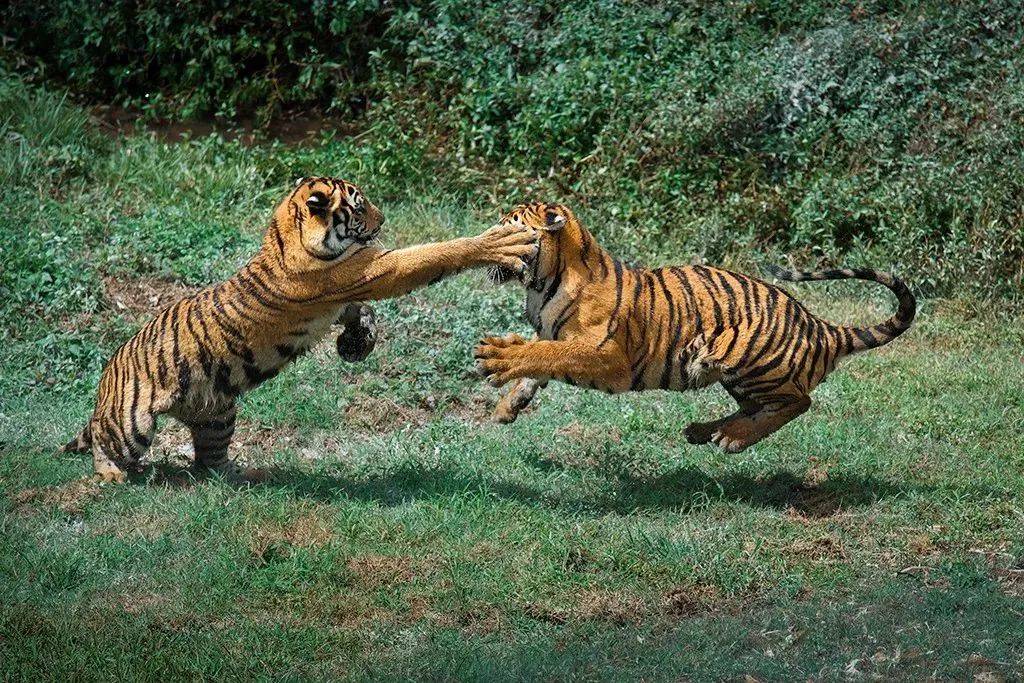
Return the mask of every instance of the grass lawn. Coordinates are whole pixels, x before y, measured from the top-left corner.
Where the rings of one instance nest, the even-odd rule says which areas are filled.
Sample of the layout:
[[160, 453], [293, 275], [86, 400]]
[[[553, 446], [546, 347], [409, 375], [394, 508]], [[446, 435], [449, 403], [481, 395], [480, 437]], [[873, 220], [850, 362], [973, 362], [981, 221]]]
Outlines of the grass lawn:
[[[32, 158], [49, 170], [41, 181], [21, 172], [16, 151], [7, 162], [2, 209], [5, 342], [0, 348], [0, 678], [355, 677], [498, 679], [581, 677], [599, 679], [925, 677], [1024, 677], [1024, 319], [958, 301], [925, 301], [916, 327], [889, 347], [849, 360], [817, 391], [811, 412], [739, 456], [685, 444], [684, 425], [731, 410], [723, 390], [610, 396], [552, 384], [516, 424], [504, 428], [486, 420], [497, 393], [471, 374], [473, 343], [486, 332], [524, 331], [520, 291], [490, 286], [475, 272], [377, 307], [383, 339], [365, 364], [344, 364], [329, 342], [244, 399], [233, 453], [272, 472], [269, 482], [246, 490], [189, 475], [186, 432], [165, 420], [145, 473], [127, 486], [96, 486], [88, 458], [53, 454], [88, 418], [101, 363], [160, 304], [227, 273], [250, 254], [290, 171], [314, 164], [331, 173], [330, 149], [245, 148], [211, 140], [171, 146], [140, 137], [100, 151], [42, 137], [24, 131]], [[405, 243], [474, 232], [486, 225], [478, 210], [410, 196], [380, 199], [392, 242]], [[880, 286], [791, 287], [824, 317], [851, 322], [880, 321], [894, 305]], [[376, 201], [371, 172], [358, 179]]]

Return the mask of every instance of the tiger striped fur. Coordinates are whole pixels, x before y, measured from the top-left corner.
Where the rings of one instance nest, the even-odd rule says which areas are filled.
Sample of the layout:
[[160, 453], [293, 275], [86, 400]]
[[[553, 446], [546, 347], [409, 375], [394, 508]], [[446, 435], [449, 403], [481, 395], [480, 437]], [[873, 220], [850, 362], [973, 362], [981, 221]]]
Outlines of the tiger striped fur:
[[[536, 234], [514, 226], [496, 227], [478, 236], [396, 250], [384, 249], [373, 245], [385, 218], [354, 184], [335, 178], [306, 178], [277, 206], [258, 253], [232, 277], [167, 307], [115, 352], [102, 373], [94, 413], [82, 432], [64, 447], [64, 451], [92, 451], [95, 473], [105, 481], [124, 482], [126, 468], [135, 466], [152, 442], [158, 415], [171, 414], [191, 430], [196, 464], [235, 476], [239, 473], [227, 456], [234, 430], [237, 396], [264, 383], [323, 337], [339, 316], [346, 325], [373, 318], [358, 302], [396, 297], [465, 268], [492, 264], [520, 271], [536, 252]], [[373, 341], [363, 333], [339, 346], [339, 352], [358, 358]]]
[[495, 387], [516, 382], [500, 400], [493, 416], [497, 422], [512, 422], [540, 388], [552, 379], [614, 393], [650, 389], [687, 390], [720, 383], [739, 405], [737, 412], [720, 419], [688, 425], [684, 434], [692, 444], [712, 442], [728, 452], [738, 452], [768, 436], [809, 408], [811, 392], [846, 355], [885, 345], [908, 329], [915, 315], [915, 300], [908, 287], [891, 275], [872, 270], [835, 270], [820, 272], [791, 272], [773, 268], [768, 273], [786, 281], [850, 279], [873, 280], [891, 289], [898, 299], [898, 312], [883, 323], [869, 327], [839, 326], [816, 317], [784, 290], [753, 277], [701, 265], [647, 269], [627, 267], [599, 246], [592, 235], [566, 206], [542, 203], [520, 206], [504, 217], [500, 225], [536, 228], [541, 234], [539, 254], [524, 277], [527, 316], [537, 335], [530, 341], [516, 335], [484, 338], [475, 351], [479, 370]]

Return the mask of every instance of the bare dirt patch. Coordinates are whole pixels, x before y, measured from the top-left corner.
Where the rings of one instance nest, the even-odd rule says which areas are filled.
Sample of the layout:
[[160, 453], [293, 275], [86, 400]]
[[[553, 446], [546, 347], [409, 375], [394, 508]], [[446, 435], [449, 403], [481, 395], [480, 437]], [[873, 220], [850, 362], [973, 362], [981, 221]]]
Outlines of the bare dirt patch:
[[187, 296], [195, 293], [199, 289], [174, 280], [149, 277], [118, 277], [108, 276], [103, 279], [105, 297], [114, 309], [127, 313], [135, 317], [147, 317]]
[[349, 559], [346, 566], [357, 582], [363, 587], [374, 589], [408, 583], [414, 576], [411, 559], [406, 556], [366, 555]]
[[355, 427], [376, 432], [394, 430], [408, 425], [421, 426], [427, 423], [433, 416], [433, 411], [422, 407], [403, 406], [386, 397], [373, 397], [365, 395], [356, 395], [345, 409], [344, 415], [347, 422]]
[[815, 538], [803, 538], [795, 540], [786, 546], [785, 552], [795, 559], [802, 562], [825, 563], [848, 559], [848, 553], [839, 540], [830, 536], [824, 536]]
[[270, 522], [259, 527], [253, 535], [250, 544], [250, 553], [258, 563], [265, 564], [276, 558], [289, 555], [297, 549], [306, 549], [323, 547], [329, 544], [334, 538], [333, 530], [321, 511], [314, 509], [303, 513], [286, 522]]
[[637, 624], [643, 621], [649, 610], [644, 601], [638, 596], [625, 593], [597, 590], [584, 591], [580, 596], [579, 604], [575, 611], [577, 618], [584, 620], [593, 620], [611, 623], [616, 625]]
[[677, 586], [667, 591], [663, 599], [663, 607], [666, 614], [671, 617], [678, 618], [687, 618], [713, 612], [719, 609], [722, 599], [720, 592], [716, 586], [709, 584], [699, 583], [694, 585]]
[[652, 614], [652, 608], [641, 596], [631, 593], [598, 589], [589, 589], [580, 592], [570, 607], [560, 607], [534, 602], [527, 603], [521, 607], [521, 612], [530, 619], [543, 622], [560, 625], [573, 621], [598, 621], [620, 626], [630, 624], [639, 624]]
[[1006, 569], [995, 569], [993, 573], [1002, 592], [1011, 597], [1020, 598], [1024, 598], [1024, 568], [1010, 568]]
[[16, 509], [29, 507], [35, 505], [56, 509], [65, 514], [74, 516], [81, 515], [88, 504], [99, 498], [101, 491], [100, 485], [91, 478], [87, 477], [60, 485], [25, 489], [16, 493], [11, 497], [11, 501]]
[[436, 615], [433, 622], [442, 626], [453, 624], [445, 622], [457, 622], [461, 629], [466, 635], [475, 636], [487, 635], [498, 632], [501, 628], [503, 620], [501, 611], [496, 607], [488, 605], [478, 605], [470, 608], [458, 616], [457, 621], [446, 615]]

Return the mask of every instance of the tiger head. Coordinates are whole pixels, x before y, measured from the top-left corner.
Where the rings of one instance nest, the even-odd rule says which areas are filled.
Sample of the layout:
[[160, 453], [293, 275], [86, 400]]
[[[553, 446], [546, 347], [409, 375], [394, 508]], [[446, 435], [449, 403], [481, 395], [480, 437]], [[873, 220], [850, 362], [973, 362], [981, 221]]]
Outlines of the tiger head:
[[333, 261], [342, 257], [353, 245], [366, 244], [376, 238], [384, 221], [383, 213], [368, 200], [358, 187], [342, 179], [323, 177], [302, 178], [294, 190], [279, 206], [275, 213], [278, 235], [286, 242], [296, 239], [305, 253], [320, 261]]
[[566, 241], [564, 237], [566, 228], [572, 229], [579, 226], [577, 220], [571, 209], [561, 204], [537, 202], [518, 206], [501, 218], [498, 225], [512, 225], [536, 229], [539, 239], [539, 251], [522, 276], [510, 269], [502, 267], [492, 268], [489, 272], [490, 280], [499, 284], [518, 278], [528, 284], [543, 279], [557, 267], [558, 251]]

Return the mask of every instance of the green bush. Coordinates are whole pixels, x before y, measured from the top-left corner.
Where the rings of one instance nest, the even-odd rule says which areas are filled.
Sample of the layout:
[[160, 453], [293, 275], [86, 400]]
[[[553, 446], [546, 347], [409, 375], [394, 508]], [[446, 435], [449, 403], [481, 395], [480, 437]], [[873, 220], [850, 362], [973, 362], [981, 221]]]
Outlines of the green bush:
[[925, 292], [1019, 297], [1024, 288], [1024, 154], [1024, 30], [1017, 0], [982, 2], [809, 1], [747, 0], [723, 3], [583, 1], [574, 3], [445, 0], [300, 4], [267, 0], [242, 9], [229, 4], [137, 2], [130, 11], [119, 3], [49, 1], [15, 6], [14, 49], [37, 59], [44, 73], [95, 99], [117, 98], [156, 114], [187, 115], [308, 108], [348, 117], [360, 132], [357, 145], [338, 136], [327, 148], [347, 150], [348, 158], [324, 156], [333, 172], [347, 171], [394, 194], [439, 193], [473, 205], [504, 206], [529, 198], [561, 199], [577, 206], [611, 247], [632, 258], [751, 260], [749, 254], [788, 252], [800, 262], [864, 262], [901, 271]]
[[192, 116], [202, 114], [235, 115], [257, 113], [264, 118], [281, 107], [315, 105], [361, 106], [363, 95], [352, 85], [366, 82], [368, 51], [373, 48], [385, 24], [378, 0], [318, 0], [299, 2], [278, 0], [187, 2], [172, 0], [143, 0], [136, 2], [110, 2], [103, 0], [14, 0], [8, 16], [18, 50], [40, 60], [45, 72], [90, 95], [163, 115]]

